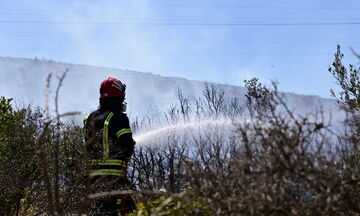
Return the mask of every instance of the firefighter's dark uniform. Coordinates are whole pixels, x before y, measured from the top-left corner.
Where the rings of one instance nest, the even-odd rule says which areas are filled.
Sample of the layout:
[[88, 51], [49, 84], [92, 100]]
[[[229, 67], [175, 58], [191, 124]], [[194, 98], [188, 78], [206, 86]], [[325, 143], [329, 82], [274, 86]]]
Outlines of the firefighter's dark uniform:
[[[86, 142], [86, 149], [90, 159], [90, 168], [88, 174], [92, 193], [103, 192], [118, 190], [129, 189], [130, 184], [127, 178], [127, 164], [133, 154], [134, 148], [134, 142], [128, 118], [125, 114], [121, 112], [118, 103], [105, 98], [102, 102], [100, 99], [100, 108], [90, 114], [84, 119], [84, 123]], [[119, 215], [119, 212], [131, 212], [135, 207], [134, 203], [130, 196], [111, 196], [113, 197], [96, 200], [94, 205], [92, 205], [92, 214], [97, 215]]]

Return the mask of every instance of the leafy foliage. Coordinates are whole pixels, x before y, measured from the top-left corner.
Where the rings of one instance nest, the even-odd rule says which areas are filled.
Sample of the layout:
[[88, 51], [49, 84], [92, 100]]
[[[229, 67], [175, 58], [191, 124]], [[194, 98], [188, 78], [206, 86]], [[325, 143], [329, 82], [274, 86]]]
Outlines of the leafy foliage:
[[334, 90], [330, 90], [332, 96], [336, 98], [339, 103], [342, 104], [345, 109], [350, 112], [353, 111], [360, 111], [360, 79], [359, 74], [360, 68], [355, 68], [354, 65], [350, 64], [348, 69], [343, 65], [342, 60], [344, 56], [341, 52], [340, 46], [338, 44], [337, 50], [334, 56], [335, 57], [331, 67], [328, 69], [335, 79], [341, 90], [337, 95]]
[[[156, 214], [168, 215], [171, 216], [194, 215], [199, 215], [199, 209], [201, 209], [201, 204], [198, 202], [187, 203], [182, 199], [170, 197], [166, 197], [162, 196], [160, 198], [146, 202], [141, 202], [137, 204], [137, 209], [132, 213], [128, 216], [148, 216]], [[206, 210], [201, 212], [201, 215], [210, 216], [210, 211]]]
[[31, 203], [35, 199], [37, 198], [37, 194], [33, 194], [34, 188], [39, 186], [40, 182], [39, 175], [39, 168], [37, 167], [38, 159], [36, 155], [35, 144], [39, 126], [38, 120], [42, 118], [42, 113], [38, 110], [32, 112], [29, 110], [24, 110], [14, 111], [10, 103], [12, 101], [1, 96], [0, 101], [0, 186], [0, 191], [3, 191], [0, 195], [0, 214], [7, 215], [17, 214], [27, 209], [20, 209]]

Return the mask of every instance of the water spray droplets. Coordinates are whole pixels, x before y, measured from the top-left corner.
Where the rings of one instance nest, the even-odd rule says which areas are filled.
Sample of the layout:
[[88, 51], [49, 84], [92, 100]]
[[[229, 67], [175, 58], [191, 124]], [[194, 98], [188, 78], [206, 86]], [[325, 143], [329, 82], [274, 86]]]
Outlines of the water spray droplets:
[[234, 127], [234, 124], [232, 120], [224, 119], [208, 119], [204, 120], [197, 120], [186, 122], [180, 122], [175, 124], [167, 125], [162, 127], [151, 129], [147, 131], [141, 131], [134, 135], [134, 139], [135, 139], [138, 145], [144, 145], [152, 141], [156, 141], [158, 139], [167, 135], [176, 133], [177, 134], [181, 134], [185, 136], [187, 132], [191, 134], [201, 133], [206, 130], [210, 129], [227, 130], [231, 127]]

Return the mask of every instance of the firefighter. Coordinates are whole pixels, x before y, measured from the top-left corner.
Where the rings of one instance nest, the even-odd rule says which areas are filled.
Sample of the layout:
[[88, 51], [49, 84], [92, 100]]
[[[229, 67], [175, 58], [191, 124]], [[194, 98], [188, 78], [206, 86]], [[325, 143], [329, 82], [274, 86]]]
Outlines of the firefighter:
[[[126, 85], [116, 78], [109, 77], [101, 83], [100, 90], [99, 108], [87, 116], [84, 120], [85, 137], [86, 145], [86, 150], [89, 157], [88, 184], [92, 193], [104, 192], [118, 190], [128, 190], [130, 186], [129, 180], [127, 178], [127, 165], [133, 153], [135, 142], [132, 137], [132, 131], [129, 125], [129, 119], [125, 113], [126, 109], [125, 96]], [[91, 205], [90, 214], [95, 215], [124, 215], [130, 212], [135, 208], [135, 204], [130, 196], [121, 195], [123, 196], [114, 196], [102, 198], [94, 201]]]

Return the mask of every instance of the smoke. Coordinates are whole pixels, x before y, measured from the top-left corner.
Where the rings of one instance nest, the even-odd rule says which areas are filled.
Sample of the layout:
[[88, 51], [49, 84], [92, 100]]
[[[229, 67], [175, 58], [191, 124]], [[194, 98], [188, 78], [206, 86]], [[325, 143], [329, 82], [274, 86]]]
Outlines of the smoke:
[[[195, 54], [211, 52], [217, 45], [213, 43], [197, 42], [191, 41], [191, 38], [200, 38], [208, 36], [215, 37], [221, 37], [227, 34], [226, 28], [214, 30], [210, 30], [206, 28], [196, 28], [186, 29], [176, 26], [154, 26], [123, 24], [108, 24], [111, 23], [130, 23], [163, 22], [172, 21], [168, 11], [163, 8], [154, 6], [152, 1], [146, 0], [139, 0], [137, 1], [118, 1], [99, 3], [101, 2], [91, 1], [87, 3], [83, 1], [67, 1], [63, 3], [68, 5], [63, 17], [60, 17], [58, 13], [50, 14], [47, 19], [54, 22], [61, 20], [69, 21], [71, 24], [63, 23], [50, 25], [49, 30], [55, 34], [67, 35], [63, 43], [49, 44], [49, 48], [56, 48], [74, 51], [64, 53], [67, 57], [58, 55], [60, 60], [64, 59], [74, 63], [82, 63], [99, 66], [108, 66], [139, 71], [149, 71], [163, 75], [170, 76], [176, 76], [200, 79], [204, 79], [203, 73], [212, 63], [206, 60], [208, 58], [200, 58]], [[43, 3], [46, 11], [54, 11], [53, 5]], [[197, 57], [200, 61], [192, 61]], [[77, 23], [92, 23], [90, 24], [75, 24]], [[109, 23], [107, 24], [95, 24], [97, 23]], [[50, 59], [53, 54], [49, 53]], [[200, 67], [203, 71], [199, 71]]]
[[[216, 65], [216, 61], [209, 61], [205, 56], [201, 57], [197, 53], [209, 53], [216, 48], [216, 43], [208, 43], [200, 40], [204, 37], [222, 37], [228, 34], [227, 27], [214, 29], [202, 28], [191, 28], [171, 26], [145, 26], [141, 25], [101, 24], [95, 23], [130, 23], [155, 22], [180, 21], [175, 17], [179, 15], [166, 10], [166, 8], [154, 6], [153, 2], [149, 0], [125, 1], [76, 1], [54, 1], [50, 3], [45, 1], [25, 2], [22, 9], [13, 14], [13, 19], [28, 20], [43, 20], [49, 22], [44, 24], [15, 24], [19, 29], [9, 28], [8, 30], [20, 33], [30, 37], [6, 37], [1, 40], [2, 44], [21, 49], [5, 53], [15, 56], [34, 57], [71, 63], [110, 67], [140, 71], [149, 71], [167, 76], [184, 77], [201, 80], [205, 79], [214, 81], [219, 80], [223, 72]], [[159, 91], [159, 86], [142, 86], [146, 81], [146, 77], [139, 77], [135, 82], [129, 77], [129, 73], [108, 69], [97, 71], [83, 71], [76, 66], [71, 66], [69, 74], [64, 83], [62, 97], [75, 107], [63, 105], [62, 109], [76, 109], [88, 106], [85, 111], [96, 108], [97, 89], [99, 84], [105, 77], [114, 76], [128, 83], [128, 99], [130, 110], [139, 104], [135, 95], [145, 90], [149, 97], [155, 95], [163, 101], [158, 106], [168, 105], [177, 92], [171, 91]], [[16, 71], [21, 67], [21, 73], [17, 79], [30, 84], [9, 87], [11, 78], [6, 75], [2, 86], [2, 95], [34, 101], [35, 105], [43, 105], [43, 89], [47, 73], [54, 73], [55, 77], [67, 68], [57, 66], [53, 68], [43, 62], [38, 61], [38, 66], [34, 61], [28, 65], [19, 65], [7, 72]], [[26, 88], [35, 82], [37, 87], [36, 93], [30, 93]], [[186, 15], [176, 9], [176, 13], [186, 16], [195, 12], [190, 10]], [[214, 13], [213, 16], [226, 17], [226, 14]], [[89, 103], [88, 97], [92, 97], [95, 102]], [[206, 12], [200, 12], [197, 16], [201, 17]], [[8, 8], [17, 8], [15, 3]], [[191, 40], [197, 37], [197, 42]], [[174, 89], [178, 88], [176, 83]], [[8, 18], [4, 13], [4, 18]], [[36, 71], [32, 71], [35, 67]]]

